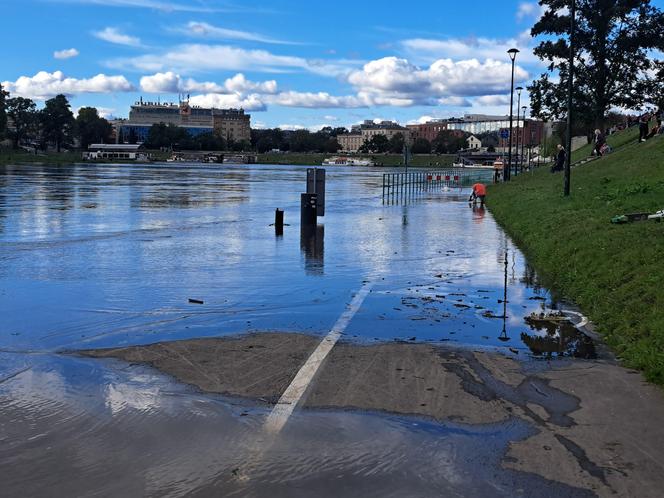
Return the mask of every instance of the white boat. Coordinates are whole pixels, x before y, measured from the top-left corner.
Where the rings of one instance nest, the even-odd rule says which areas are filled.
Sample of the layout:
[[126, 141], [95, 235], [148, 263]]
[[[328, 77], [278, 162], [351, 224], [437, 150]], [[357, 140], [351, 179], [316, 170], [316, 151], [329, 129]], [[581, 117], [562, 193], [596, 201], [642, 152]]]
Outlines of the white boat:
[[347, 157], [340, 156], [326, 159], [322, 162], [322, 165], [343, 166], [374, 166], [373, 161], [366, 159], [358, 159]]

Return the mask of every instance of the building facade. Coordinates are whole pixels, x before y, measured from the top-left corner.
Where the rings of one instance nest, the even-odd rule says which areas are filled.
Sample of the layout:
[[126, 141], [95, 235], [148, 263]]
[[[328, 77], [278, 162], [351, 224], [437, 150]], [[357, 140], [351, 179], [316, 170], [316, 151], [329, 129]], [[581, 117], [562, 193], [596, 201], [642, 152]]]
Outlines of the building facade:
[[425, 139], [430, 142], [433, 142], [437, 137], [440, 131], [447, 130], [447, 125], [445, 121], [439, 120], [421, 124], [407, 125], [412, 142], [418, 139]]
[[129, 119], [120, 121], [117, 126], [116, 137], [125, 141], [143, 142], [147, 140], [149, 131], [152, 125], [162, 123], [183, 128], [192, 136], [213, 132], [217, 132], [225, 139], [232, 137], [233, 141], [250, 140], [250, 115], [244, 113], [243, 109], [219, 109], [191, 106], [187, 100], [177, 103], [146, 102], [142, 99], [130, 107]]
[[246, 114], [243, 109], [224, 109], [222, 110], [212, 109], [212, 117], [214, 132], [228, 142], [232, 142], [251, 141], [250, 115]]
[[366, 120], [360, 125], [353, 126], [350, 133], [338, 135], [337, 139], [341, 147], [341, 152], [357, 153], [364, 143], [370, 141], [375, 135], [384, 135], [388, 140], [397, 134], [402, 134], [407, 144], [412, 142], [410, 131], [408, 128], [404, 127], [393, 121], [383, 121], [376, 123], [371, 120]]
[[340, 151], [350, 153], [356, 153], [362, 145], [364, 143], [364, 139], [361, 133], [351, 133], [347, 134], [341, 134], [337, 136], [337, 140], [340, 145]]
[[468, 150], [477, 151], [479, 151], [482, 147], [482, 141], [473, 135], [469, 136], [466, 141]]

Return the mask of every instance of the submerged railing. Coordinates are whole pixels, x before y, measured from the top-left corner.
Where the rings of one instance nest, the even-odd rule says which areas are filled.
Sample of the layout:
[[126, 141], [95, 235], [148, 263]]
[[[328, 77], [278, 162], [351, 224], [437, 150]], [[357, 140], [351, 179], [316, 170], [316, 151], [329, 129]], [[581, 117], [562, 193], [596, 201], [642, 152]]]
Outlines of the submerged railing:
[[382, 191], [383, 204], [398, 204], [410, 201], [428, 192], [441, 191], [448, 189], [469, 187], [478, 182], [490, 183], [493, 179], [493, 170], [487, 169], [453, 169], [432, 172], [428, 171], [420, 171], [405, 173], [384, 173]]

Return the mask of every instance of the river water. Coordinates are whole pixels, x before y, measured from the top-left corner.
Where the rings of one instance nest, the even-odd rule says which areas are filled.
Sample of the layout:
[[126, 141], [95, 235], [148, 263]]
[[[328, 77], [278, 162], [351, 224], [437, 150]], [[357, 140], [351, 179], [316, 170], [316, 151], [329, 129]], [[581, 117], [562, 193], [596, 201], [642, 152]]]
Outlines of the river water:
[[[220, 397], [203, 396], [141, 366], [84, 359], [58, 353], [82, 349], [143, 344], [178, 339], [269, 331], [327, 334], [356, 290], [370, 281], [373, 290], [345, 331], [344, 340], [366, 343], [386, 341], [424, 341], [491, 350], [509, 348], [522, 357], [593, 356], [593, 344], [573, 330], [533, 330], [524, 323], [523, 316], [553, 303], [550, 293], [538, 285], [536, 276], [488, 211], [467, 205], [468, 190], [438, 189], [423, 193], [409, 202], [386, 205], [381, 199], [382, 170], [338, 167], [327, 169], [326, 213], [315, 230], [303, 234], [299, 226], [300, 193], [305, 190], [306, 167], [245, 165], [175, 165], [156, 166], [96, 165], [46, 166], [7, 166], [0, 168], [0, 468], [7, 477], [0, 494], [33, 496], [146, 495], [160, 496], [205, 493], [214, 485], [243, 496], [247, 483], [235, 478], [255, 429], [255, 417], [241, 417], [239, 412], [263, 409]], [[506, 427], [471, 428], [361, 413], [312, 413], [296, 415], [307, 419], [257, 464], [255, 494], [277, 496], [344, 494], [344, 486], [382, 496], [426, 496], [434, 489], [485, 497], [489, 490], [477, 476], [500, 467], [494, 456], [511, 438], [527, 437], [529, 428], [513, 421]], [[501, 470], [496, 496], [508, 496], [523, 477]], [[279, 236], [272, 225], [275, 207], [284, 209], [286, 226]], [[564, 490], [531, 482], [552, 496]], [[346, 476], [343, 485], [327, 487], [339, 475]]]

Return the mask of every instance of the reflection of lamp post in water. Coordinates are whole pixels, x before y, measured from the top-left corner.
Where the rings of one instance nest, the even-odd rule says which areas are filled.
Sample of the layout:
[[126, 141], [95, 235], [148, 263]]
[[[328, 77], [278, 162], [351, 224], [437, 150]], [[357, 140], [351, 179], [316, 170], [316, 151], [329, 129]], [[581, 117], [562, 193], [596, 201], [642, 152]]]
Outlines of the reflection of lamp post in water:
[[504, 286], [503, 309], [503, 317], [502, 315], [503, 322], [503, 326], [502, 331], [498, 339], [504, 342], [509, 341], [509, 337], [507, 336], [506, 325], [507, 313], [506, 315], [507, 293], [507, 287], [508, 265], [508, 254], [509, 253], [505, 252], [504, 265]]

